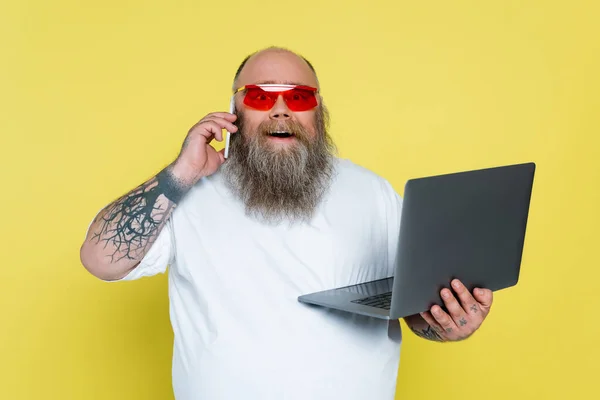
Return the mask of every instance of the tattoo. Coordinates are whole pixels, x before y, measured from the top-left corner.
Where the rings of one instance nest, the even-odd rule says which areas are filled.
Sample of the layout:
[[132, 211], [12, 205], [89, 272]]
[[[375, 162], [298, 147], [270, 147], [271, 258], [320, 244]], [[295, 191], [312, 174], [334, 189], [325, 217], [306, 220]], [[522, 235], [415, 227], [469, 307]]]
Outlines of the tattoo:
[[475, 313], [479, 312], [478, 311], [478, 309], [477, 305], [473, 304], [471, 307], [471, 310]]
[[467, 322], [464, 317], [462, 318], [461, 318], [459, 322], [460, 326], [463, 326], [467, 324]]
[[[115, 248], [113, 253], [109, 255], [113, 264], [124, 258], [132, 260], [140, 260], [156, 238], [159, 228], [164, 224], [176, 205], [173, 199], [179, 200], [186, 191], [171, 175], [163, 171], [158, 175], [112, 203], [95, 219], [102, 219], [99, 231], [89, 238], [97, 243], [104, 242], [106, 247], [111, 245]], [[158, 197], [163, 194], [169, 201], [163, 205], [157, 204]]]
[[178, 204], [187, 191], [182, 183], [177, 180], [170, 172], [168, 169], [163, 169], [156, 177], [158, 184], [159, 190], [171, 201]]
[[449, 333], [451, 333], [452, 332], [452, 328], [446, 328], [446, 332]]
[[438, 332], [428, 325], [425, 329], [416, 329], [409, 325], [409, 326], [414, 333], [418, 336], [429, 340], [436, 341], [443, 341], [443, 339], [438, 333]]

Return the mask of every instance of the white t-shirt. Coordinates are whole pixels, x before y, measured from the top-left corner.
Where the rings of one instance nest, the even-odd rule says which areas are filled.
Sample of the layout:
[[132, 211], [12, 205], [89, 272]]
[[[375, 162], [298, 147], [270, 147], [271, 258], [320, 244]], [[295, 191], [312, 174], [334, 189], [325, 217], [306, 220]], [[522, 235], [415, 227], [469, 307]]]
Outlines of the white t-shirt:
[[242, 400], [298, 399], [390, 400], [394, 398], [400, 353], [401, 333], [398, 321], [386, 321], [299, 303], [297, 299], [299, 295], [392, 276], [399, 232], [402, 200], [385, 179], [347, 160], [337, 159], [334, 183], [311, 223], [275, 226], [262, 224], [245, 215], [243, 206], [228, 191], [219, 172], [199, 181], [180, 203], [141, 263], [122, 280], [132, 280], [165, 272], [168, 265], [170, 313], [174, 336], [172, 377], [176, 400]]

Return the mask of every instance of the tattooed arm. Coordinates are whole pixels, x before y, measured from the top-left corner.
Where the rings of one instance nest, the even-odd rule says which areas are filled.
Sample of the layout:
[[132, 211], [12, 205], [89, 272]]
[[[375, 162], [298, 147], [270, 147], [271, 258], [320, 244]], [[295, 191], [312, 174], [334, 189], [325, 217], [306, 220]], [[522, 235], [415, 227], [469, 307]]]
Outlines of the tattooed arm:
[[214, 139], [223, 141], [222, 129], [226, 129], [230, 132], [235, 132], [239, 129], [233, 123], [237, 117], [229, 113], [210, 113], [189, 130], [177, 159], [154, 177], [113, 202], [100, 211], [88, 229], [88, 234], [80, 250], [81, 262], [90, 273], [103, 280], [116, 280], [125, 276], [139, 264], [157, 238], [178, 203], [194, 184], [203, 177], [213, 174], [224, 161], [223, 151], [217, 152], [209, 143]]
[[154, 177], [113, 202], [100, 211], [90, 226], [85, 240], [80, 250], [81, 261], [88, 271], [97, 277], [106, 280], [115, 280], [123, 277], [138, 265], [158, 236], [177, 204], [192, 186], [182, 179], [173, 166], [169, 166]]

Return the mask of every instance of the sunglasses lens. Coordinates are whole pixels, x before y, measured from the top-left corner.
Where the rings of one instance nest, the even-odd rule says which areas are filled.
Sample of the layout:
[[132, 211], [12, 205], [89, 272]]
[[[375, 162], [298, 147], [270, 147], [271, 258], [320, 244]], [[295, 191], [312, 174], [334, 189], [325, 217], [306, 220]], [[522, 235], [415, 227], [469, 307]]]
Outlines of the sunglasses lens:
[[313, 108], [317, 106], [317, 100], [314, 91], [303, 89], [296, 88], [289, 91], [283, 92], [284, 99], [288, 107], [292, 111], [305, 111]]
[[278, 93], [274, 92], [266, 92], [259, 88], [246, 88], [246, 94], [244, 100], [244, 104], [252, 108], [265, 111], [271, 109], [275, 103], [278, 95]]
[[249, 107], [258, 110], [266, 111], [271, 109], [275, 104], [279, 95], [282, 95], [287, 106], [292, 111], [307, 111], [317, 106], [317, 100], [314, 91], [302, 88], [295, 88], [281, 92], [277, 91], [265, 91], [258, 87], [251, 87], [246, 89], [246, 94], [244, 98], [244, 104]]

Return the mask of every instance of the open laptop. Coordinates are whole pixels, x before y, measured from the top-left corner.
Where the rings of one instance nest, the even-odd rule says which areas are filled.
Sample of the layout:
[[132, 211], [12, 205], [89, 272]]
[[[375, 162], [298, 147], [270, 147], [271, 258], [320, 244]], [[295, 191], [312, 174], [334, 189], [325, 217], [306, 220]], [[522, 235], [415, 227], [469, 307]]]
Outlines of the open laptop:
[[516, 285], [519, 277], [535, 169], [535, 164], [531, 162], [413, 179], [407, 181], [404, 194], [397, 258], [394, 276], [385, 279], [303, 295], [297, 299], [303, 303], [312, 304], [383, 319], [396, 319], [426, 311], [436, 303], [446, 309], [439, 293], [444, 286], [449, 288], [452, 278], [459, 278], [471, 292], [477, 286], [495, 291]]

